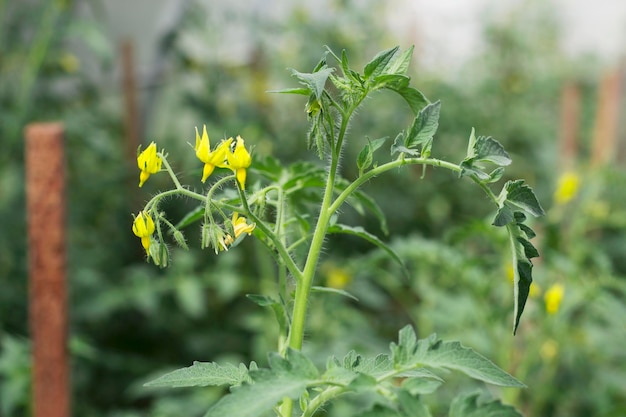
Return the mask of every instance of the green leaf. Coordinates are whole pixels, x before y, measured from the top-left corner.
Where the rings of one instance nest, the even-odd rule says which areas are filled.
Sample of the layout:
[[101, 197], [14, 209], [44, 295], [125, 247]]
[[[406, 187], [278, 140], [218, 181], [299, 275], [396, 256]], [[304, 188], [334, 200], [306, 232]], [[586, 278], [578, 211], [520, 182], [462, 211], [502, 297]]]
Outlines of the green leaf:
[[300, 83], [304, 85], [309, 89], [311, 94], [319, 101], [324, 90], [326, 81], [330, 75], [335, 70], [332, 68], [321, 67], [318, 71], [311, 73], [301, 73], [294, 69], [291, 69], [292, 75], [298, 79]]
[[459, 371], [473, 378], [492, 384], [501, 386], [524, 387], [522, 383], [498, 367], [488, 359], [469, 348], [463, 346], [458, 342], [444, 342], [438, 339], [434, 334], [427, 338], [418, 341], [415, 332], [411, 326], [407, 326], [400, 331], [398, 344], [392, 343], [390, 347], [392, 354], [392, 360], [396, 369], [427, 367], [434, 369], [451, 369]]
[[412, 395], [423, 394], [431, 394], [439, 388], [444, 381], [440, 378], [411, 377], [413, 378], [406, 378], [402, 383], [402, 388], [407, 391]]
[[360, 226], [355, 227], [339, 224], [334, 224], [328, 228], [328, 233], [341, 233], [348, 234], [360, 237], [377, 246], [383, 250], [397, 262], [402, 268], [404, 274], [408, 277], [408, 273], [404, 264], [401, 259], [394, 250], [382, 241], [376, 236], [368, 232]]
[[307, 95], [307, 96], [311, 94], [311, 89], [309, 88], [285, 88], [287, 89], [273, 90], [268, 90], [267, 93], [288, 94]]
[[383, 70], [383, 74], [398, 74], [405, 75], [410, 65], [412, 56], [414, 50], [414, 46], [412, 46], [401, 53], [394, 55], [392, 60], [390, 60]]
[[390, 89], [395, 91], [401, 90], [408, 87], [411, 78], [405, 75], [397, 74], [380, 74], [373, 80], [371, 88], [374, 90], [384, 88]]
[[386, 235], [390, 234], [389, 233], [386, 216], [378, 204], [373, 198], [362, 191], [356, 191], [351, 195], [373, 214], [379, 222], [382, 232]]
[[449, 414], [449, 417], [524, 417], [516, 410], [510, 406], [502, 404], [499, 400], [488, 400], [480, 398], [480, 394], [478, 393], [457, 397], [452, 401]]
[[412, 394], [406, 391], [398, 391], [398, 402], [401, 412], [400, 417], [431, 417], [431, 414], [428, 408], [421, 400], [419, 396]]
[[234, 390], [229, 394], [221, 398], [214, 406], [210, 408], [205, 417], [222, 417], [226, 416], [249, 417], [258, 417], [271, 410], [286, 397], [297, 399], [306, 391], [308, 385], [315, 383], [319, 375], [317, 370], [310, 360], [304, 356], [301, 352], [289, 349], [285, 359], [276, 353], [270, 354], [268, 358], [270, 369], [257, 369], [249, 373], [253, 383], [244, 384]]
[[512, 209], [506, 205], [504, 205], [499, 208], [493, 221], [492, 225], [499, 227], [504, 226], [514, 221], [514, 214]]
[[522, 314], [529, 294], [532, 281], [532, 271], [533, 265], [528, 255], [538, 255], [536, 249], [531, 245], [532, 249], [527, 248], [522, 242], [523, 241], [530, 243], [522, 236], [523, 232], [517, 223], [511, 223], [506, 226], [510, 236], [510, 240], [512, 248], [514, 272], [514, 284], [513, 288], [514, 294], [514, 318], [513, 333], [515, 334], [519, 325]]
[[200, 220], [204, 217], [205, 209], [205, 205], [199, 205], [199, 206], [187, 213], [175, 226], [176, 229], [181, 229], [186, 227]]
[[271, 297], [263, 295], [255, 294], [246, 294], [246, 297], [258, 305], [262, 307], [270, 307], [274, 313], [276, 317], [279, 327], [280, 334], [286, 335], [288, 331], [289, 325], [289, 319], [283, 303], [275, 300]]
[[528, 185], [524, 184], [524, 180], [520, 180], [508, 181], [505, 185], [498, 199], [501, 205], [507, 203], [525, 211], [536, 217], [546, 214], [537, 199], [532, 189]]
[[364, 75], [365, 79], [369, 79], [370, 77], [374, 77], [382, 73], [387, 64], [398, 50], [399, 48], [397, 45], [396, 47], [379, 52], [370, 62], [365, 65], [364, 70]]
[[473, 157], [475, 161], [484, 161], [493, 163], [498, 166], [508, 166], [512, 162], [508, 154], [500, 143], [491, 137], [479, 136], [477, 139], [473, 148]]
[[377, 150], [384, 144], [388, 137], [384, 137], [372, 141], [368, 138], [366, 138], [368, 142], [360, 152], [357, 158], [357, 166], [359, 169], [359, 176], [363, 174], [364, 171], [372, 165], [373, 161], [373, 153]]
[[[204, 386], [217, 386], [224, 385], [235, 386], [251, 381], [249, 374], [249, 370], [242, 364], [235, 366], [231, 364], [221, 365], [213, 362], [209, 363], [204, 363], [195, 361], [192, 366], [173, 371], [145, 384], [146, 387], [181, 387]], [[250, 369], [256, 368], [256, 364], [251, 363]]]
[[311, 289], [313, 292], [326, 293], [344, 296], [352, 299], [356, 301], [359, 299], [350, 293], [344, 290], [329, 287], [317, 286], [312, 286]]
[[[459, 174], [460, 177], [473, 175], [480, 180], [486, 182], [490, 183], [498, 181], [502, 177], [504, 170], [502, 167], [507, 166], [511, 163], [511, 159], [500, 143], [490, 137], [486, 137], [482, 136], [476, 137], [474, 128], [472, 128], [468, 144], [468, 149], [466, 158], [460, 164], [461, 170]], [[480, 164], [482, 162], [491, 162], [499, 167], [490, 174], [487, 174], [484, 169]]]
[[410, 149], [413, 149], [419, 146], [420, 148], [420, 154], [424, 157], [428, 157], [430, 154], [433, 139], [438, 127], [438, 122], [441, 104], [439, 100], [435, 103], [429, 104], [420, 111], [406, 135], [405, 142], [405, 146]]
[[409, 106], [413, 112], [416, 116], [421, 110], [429, 104], [429, 102], [423, 94], [418, 90], [413, 87], [405, 87], [399, 90], [395, 90], [389, 86], [387, 87], [397, 92], [401, 96], [402, 96]]

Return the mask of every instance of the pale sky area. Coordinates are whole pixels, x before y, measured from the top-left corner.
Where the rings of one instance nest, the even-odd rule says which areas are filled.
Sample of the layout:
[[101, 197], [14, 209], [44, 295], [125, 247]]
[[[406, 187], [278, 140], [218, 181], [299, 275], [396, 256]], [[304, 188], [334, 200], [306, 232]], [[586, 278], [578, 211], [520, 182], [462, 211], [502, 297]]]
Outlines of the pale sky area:
[[[388, 24], [391, 31], [395, 32], [399, 43], [406, 46], [410, 43], [416, 43], [416, 56], [419, 56], [420, 64], [428, 69], [440, 72], [444, 76], [481, 50], [481, 31], [485, 22], [507, 17], [514, 8], [530, 4], [537, 8], [554, 12], [561, 24], [561, 47], [573, 58], [591, 54], [600, 58], [604, 65], [613, 65], [626, 55], [626, 0], [389, 0]], [[140, 67], [150, 65], [158, 27], [172, 15], [179, 5], [189, 0], [134, 0], [130, 3], [126, 0], [109, 0], [103, 4], [108, 11], [110, 28], [117, 38], [129, 37], [136, 42]], [[285, 0], [249, 0], [245, 2], [221, 3], [210, 0], [203, 0], [209, 5], [209, 9], [226, 8], [238, 11], [235, 16], [246, 13], [265, 18], [281, 20], [291, 5], [312, 4]], [[229, 25], [238, 36], [224, 34], [230, 42], [222, 48], [232, 54], [234, 50], [245, 56], [252, 40], [246, 38], [247, 32], [236, 26], [246, 23], [232, 21]], [[329, 0], [320, 0], [311, 8], [315, 11], [324, 10], [323, 3]], [[137, 25], [139, 15], [143, 24]], [[237, 55], [228, 58], [238, 60]], [[322, 16], [324, 20], [333, 16]], [[214, 49], [215, 45], [208, 46]]]
[[[390, 14], [390, 24], [400, 32], [402, 37], [413, 36], [420, 40], [419, 49], [422, 64], [443, 70], [448, 64], [461, 62], [473, 55], [480, 44], [482, 22], [491, 16], [495, 17], [521, 4], [524, 0], [403, 0], [404, 6], [395, 8]], [[535, 0], [535, 4], [545, 7], [552, 4], [562, 25], [561, 30], [562, 35], [561, 44], [568, 55], [575, 57], [591, 53], [598, 56], [610, 66], [626, 55], [626, 0]]]

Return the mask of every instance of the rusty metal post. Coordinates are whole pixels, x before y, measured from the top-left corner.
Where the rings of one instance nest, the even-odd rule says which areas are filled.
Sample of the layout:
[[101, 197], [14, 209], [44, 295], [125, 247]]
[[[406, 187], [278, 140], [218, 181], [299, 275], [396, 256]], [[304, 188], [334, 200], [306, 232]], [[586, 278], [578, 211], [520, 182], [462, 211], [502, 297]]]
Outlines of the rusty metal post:
[[25, 134], [26, 196], [27, 200], [29, 275], [29, 315], [33, 352], [33, 417], [70, 417], [69, 375], [67, 351], [67, 306], [66, 273], [65, 210], [65, 187], [64, 130], [63, 125], [56, 123], [36, 123], [26, 126]]

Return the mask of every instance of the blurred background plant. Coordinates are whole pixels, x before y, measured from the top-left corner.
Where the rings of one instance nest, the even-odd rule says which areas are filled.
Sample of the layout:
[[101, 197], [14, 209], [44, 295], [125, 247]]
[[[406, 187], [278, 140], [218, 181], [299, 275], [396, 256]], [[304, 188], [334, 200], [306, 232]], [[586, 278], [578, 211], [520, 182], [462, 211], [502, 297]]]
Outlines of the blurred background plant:
[[[487, 356], [531, 387], [523, 392], [504, 392], [504, 398], [532, 416], [621, 416], [626, 414], [625, 359], [626, 263], [622, 254], [626, 244], [623, 131], [610, 159], [592, 163], [596, 148], [608, 145], [593, 141], [603, 63], [590, 57], [572, 58], [563, 54], [557, 10], [531, 0], [511, 3], [506, 13], [483, 20], [483, 45], [450, 78], [420, 64], [420, 39], [399, 39], [386, 20], [390, 6], [374, 1], [329, 0], [320, 8], [299, 1], [288, 7], [242, 7], [199, 1], [172, 2], [163, 16], [150, 70], [136, 72], [140, 90], [139, 139], [143, 144], [155, 140], [177, 155], [189, 155], [175, 169], [197, 179], [200, 168], [187, 144], [193, 142], [193, 127], [202, 125], [227, 137], [239, 133], [254, 147], [255, 158], [271, 155], [287, 162], [309, 157], [305, 146], [306, 118], [297, 98], [265, 94], [266, 90], [292, 85], [286, 65], [302, 70], [313, 66], [325, 44], [335, 50], [348, 49], [354, 64], [391, 45], [418, 43], [413, 78], [430, 99], [443, 101], [436, 152], [461, 161], [471, 127], [494, 136], [510, 151], [515, 162], [509, 175], [527, 178], [548, 210], [548, 218], [535, 225], [542, 241], [534, 288], [519, 335], [511, 337], [511, 285], [499, 234], [488, 226], [491, 215], [469, 197], [475, 191], [447, 173], [429, 169], [426, 181], [420, 181], [421, 171], [394, 174], [366, 186], [386, 212], [394, 247], [408, 262], [412, 278], [407, 281], [391, 262], [362, 242], [341, 236], [330, 240], [320, 279], [357, 295], [359, 302], [326, 295], [314, 301], [306, 349], [320, 358], [354, 349], [377, 351], [408, 322], [415, 324], [422, 337], [435, 331], [447, 339], [458, 339]], [[274, 270], [251, 239], [237, 250], [219, 256], [198, 250], [199, 236], [189, 235], [191, 252], [175, 252], [171, 268], [161, 271], [144, 262], [142, 249], [130, 231], [133, 213], [164, 178], [154, 177], [137, 196], [134, 159], [130, 160], [128, 133], [119, 47], [112, 39], [111, 10], [98, 1], [0, 2], [0, 355], [0, 416], [29, 415], [30, 385], [22, 128], [30, 120], [59, 120], [65, 123], [69, 198], [68, 230], [73, 402], [75, 415], [114, 417], [200, 415], [221, 393], [211, 389], [162, 393], [141, 387], [144, 380], [198, 360], [248, 361], [274, 349], [274, 318], [243, 297], [273, 284]], [[383, 95], [365, 106], [350, 135], [355, 138], [387, 136], [409, 122], [412, 114], [397, 98]], [[579, 88], [578, 148], [565, 163], [557, 139], [561, 133], [562, 88], [571, 81]], [[360, 407], [358, 399], [347, 399], [327, 410], [327, 415], [343, 416]], [[181, 216], [191, 208], [186, 201], [167, 201], [167, 213]], [[346, 210], [354, 224], [363, 223], [377, 231], [377, 220]], [[354, 140], [345, 160], [354, 160], [361, 147]], [[441, 416], [448, 404], [431, 404]], [[344, 169], [349, 177], [358, 168], [347, 163]], [[560, 185], [549, 178], [568, 173]]]

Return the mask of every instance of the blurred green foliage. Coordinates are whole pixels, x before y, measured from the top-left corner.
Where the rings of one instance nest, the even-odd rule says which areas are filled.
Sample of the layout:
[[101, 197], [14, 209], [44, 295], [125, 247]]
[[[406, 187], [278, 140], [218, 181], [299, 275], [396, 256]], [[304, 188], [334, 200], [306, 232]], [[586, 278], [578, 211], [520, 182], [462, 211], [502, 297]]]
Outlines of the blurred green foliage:
[[[124, 143], [122, 97], [110, 80], [93, 74], [109, 73], [118, 66], [97, 1], [88, 2], [92, 13], [85, 13], [75, 2], [0, 2], [0, 11], [0, 237], [0, 415], [28, 415], [30, 391], [22, 128], [29, 121], [62, 120], [66, 127], [72, 374], [75, 415], [121, 417], [199, 415], [222, 394], [215, 389], [162, 392], [141, 387], [145, 380], [196, 360], [256, 361], [271, 349], [276, 331], [271, 313], [260, 309], [243, 296], [247, 293], [262, 293], [275, 285], [273, 267], [252, 240], [216, 258], [212, 252], [176, 252], [171, 268], [161, 272], [143, 262], [141, 248], [130, 230], [131, 214], [159, 183], [158, 176], [137, 197], [135, 167], [127, 161]], [[549, 208], [547, 220], [539, 224], [542, 258], [535, 270], [538, 291], [528, 304], [525, 321], [514, 339], [510, 334], [511, 290], [501, 246], [490, 243], [504, 237], [487, 227], [492, 215], [469, 197], [470, 187], [447, 174], [430, 169], [422, 182], [421, 171], [393, 174], [366, 187], [386, 211], [394, 248], [407, 260], [413, 279], [405, 280], [396, 266], [366, 244], [345, 236], [329, 241], [322, 279], [340, 279], [360, 302], [322, 294], [313, 303], [305, 349], [316, 358], [356, 350], [379, 352], [407, 322], [415, 324], [422, 337], [436, 331], [447, 339], [458, 339], [490, 358], [530, 387], [521, 393], [503, 393], [503, 397], [531, 416], [621, 416], [626, 414], [625, 363], [626, 263], [622, 254], [626, 243], [624, 171], [611, 167], [605, 170], [579, 169], [581, 187], [574, 201]], [[278, 21], [248, 16], [235, 22], [255, 37], [243, 60], [226, 60], [219, 54], [217, 33], [234, 19], [232, 10], [221, 13], [201, 2], [191, 2], [168, 44], [167, 67], [144, 123], [149, 140], [158, 140], [174, 153], [190, 155], [175, 170], [197, 173], [200, 169], [188, 147], [194, 127], [206, 123], [210, 131], [239, 134], [255, 147], [255, 156], [272, 155], [288, 162], [305, 158], [306, 116], [297, 98], [269, 95], [264, 91], [291, 85], [284, 67], [311, 68], [325, 43], [335, 50], [348, 49], [355, 63], [396, 42], [377, 14], [384, 11], [382, 2], [330, 1], [332, 20], [300, 1]], [[583, 88], [582, 137], [590, 137], [598, 73], [592, 64], [566, 61], [559, 48], [558, 22], [554, 13], [530, 1], [515, 9], [503, 24], [485, 23], [485, 50], [461, 70], [455, 83], [415, 69], [414, 79], [429, 98], [443, 102], [436, 153], [462, 158], [471, 127], [492, 134], [510, 150], [515, 162], [510, 176], [528, 178], [543, 202], [551, 201], [558, 158], [556, 151], [560, 89], [565, 79], [576, 79]], [[381, 95], [374, 111], [366, 105], [351, 133], [354, 139], [385, 137], [410, 121], [410, 112], [397, 97]], [[563, 303], [555, 315], [546, 313], [542, 296], [557, 281], [565, 287]], [[348, 398], [326, 412], [339, 417], [362, 406], [362, 399]], [[349, 177], [358, 171], [354, 161], [363, 141], [346, 150], [344, 169]], [[344, 214], [376, 231], [378, 222], [347, 209]], [[183, 215], [190, 207], [185, 201], [168, 201], [167, 213]], [[444, 403], [431, 405], [440, 413], [449, 407]], [[582, 168], [590, 145], [583, 143]], [[449, 395], [458, 391], [452, 382]]]

